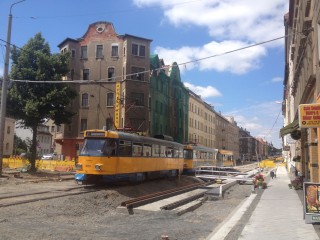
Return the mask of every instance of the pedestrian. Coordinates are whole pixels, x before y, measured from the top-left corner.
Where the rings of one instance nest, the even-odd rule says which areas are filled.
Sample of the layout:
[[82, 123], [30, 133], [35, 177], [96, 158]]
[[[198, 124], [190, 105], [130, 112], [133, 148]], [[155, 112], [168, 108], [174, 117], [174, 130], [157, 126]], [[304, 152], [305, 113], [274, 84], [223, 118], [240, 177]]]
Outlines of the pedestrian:
[[275, 174], [274, 170], [271, 170], [270, 175], [272, 179], [274, 178]]
[[274, 176], [276, 179], [277, 171], [277, 167], [274, 172]]

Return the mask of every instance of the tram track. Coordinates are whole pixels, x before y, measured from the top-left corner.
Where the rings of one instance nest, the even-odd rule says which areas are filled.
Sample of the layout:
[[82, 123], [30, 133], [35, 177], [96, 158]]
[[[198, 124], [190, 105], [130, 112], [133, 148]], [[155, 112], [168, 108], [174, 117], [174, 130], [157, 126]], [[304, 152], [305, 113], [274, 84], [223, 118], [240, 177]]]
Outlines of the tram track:
[[128, 208], [126, 209], [134, 208], [153, 202], [161, 200], [167, 198], [193, 190], [206, 185], [206, 183], [194, 183], [196, 184], [192, 184], [185, 186], [172, 189], [151, 194], [146, 195], [132, 199], [127, 201], [121, 202], [121, 206]]
[[23, 194], [5, 195], [0, 196], [0, 208], [29, 203], [38, 201], [42, 201], [46, 200], [75, 195], [77, 195], [94, 192], [104, 190], [102, 189], [98, 189], [94, 186], [84, 186], [86, 187], [80, 186], [82, 187], [72, 187], [61, 189], [55, 189], [48, 191], [42, 191]]

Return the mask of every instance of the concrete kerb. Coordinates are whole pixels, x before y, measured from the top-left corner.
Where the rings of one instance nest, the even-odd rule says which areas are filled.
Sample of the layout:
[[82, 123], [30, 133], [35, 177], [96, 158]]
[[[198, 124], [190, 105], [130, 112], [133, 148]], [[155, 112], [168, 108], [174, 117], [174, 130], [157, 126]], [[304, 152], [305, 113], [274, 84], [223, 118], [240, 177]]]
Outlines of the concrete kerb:
[[213, 189], [206, 192], [205, 195], [209, 198], [207, 199], [212, 200], [212, 198], [218, 197], [222, 198], [225, 191], [232, 186], [234, 186], [239, 181], [235, 180], [231, 180], [231, 181], [214, 188]]
[[223, 240], [229, 233], [234, 226], [235, 226], [251, 205], [254, 199], [256, 198], [257, 194], [253, 193], [249, 196], [249, 197], [243, 200], [235, 210], [231, 212], [227, 218], [215, 228], [216, 230], [211, 233], [207, 238], [206, 240]]

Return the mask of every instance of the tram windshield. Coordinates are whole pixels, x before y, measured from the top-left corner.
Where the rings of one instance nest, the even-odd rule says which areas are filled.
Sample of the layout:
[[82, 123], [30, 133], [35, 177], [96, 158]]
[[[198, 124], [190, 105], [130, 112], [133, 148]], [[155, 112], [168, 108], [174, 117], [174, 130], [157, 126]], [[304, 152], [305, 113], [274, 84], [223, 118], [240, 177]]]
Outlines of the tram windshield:
[[80, 156], [115, 156], [117, 152], [117, 144], [115, 139], [93, 139], [89, 138], [91, 139], [85, 139], [85, 141], [82, 149], [80, 153]]

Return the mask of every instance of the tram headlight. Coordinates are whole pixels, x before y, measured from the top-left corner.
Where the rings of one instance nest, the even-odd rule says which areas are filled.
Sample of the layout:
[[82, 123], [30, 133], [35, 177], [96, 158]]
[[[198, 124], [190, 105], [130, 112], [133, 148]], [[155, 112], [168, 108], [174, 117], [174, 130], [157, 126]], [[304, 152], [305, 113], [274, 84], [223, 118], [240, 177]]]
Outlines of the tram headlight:
[[95, 166], [95, 170], [100, 171], [102, 170], [102, 166], [104, 165], [100, 164], [96, 164]]
[[82, 164], [81, 163], [77, 163], [75, 166], [75, 169], [78, 170], [82, 170]]

